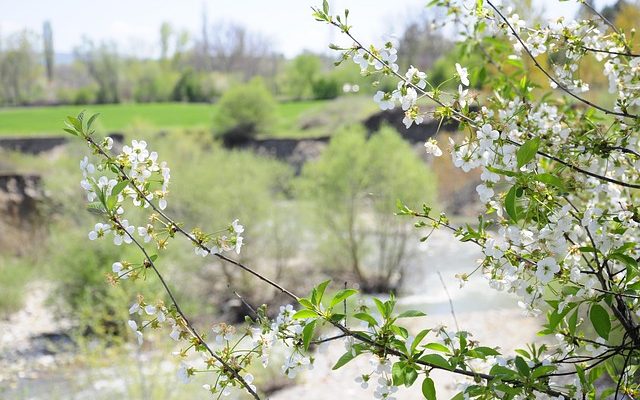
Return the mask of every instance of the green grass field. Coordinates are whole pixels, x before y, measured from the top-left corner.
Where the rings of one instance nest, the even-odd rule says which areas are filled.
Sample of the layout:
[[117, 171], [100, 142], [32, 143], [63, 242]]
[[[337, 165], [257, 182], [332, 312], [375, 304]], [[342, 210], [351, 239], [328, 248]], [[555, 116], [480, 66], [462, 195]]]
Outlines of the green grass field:
[[[0, 108], [0, 136], [45, 135], [51, 135], [62, 134], [63, 120], [68, 115], [76, 115], [85, 108], [90, 113], [100, 112], [99, 126], [104, 131], [125, 131], [130, 127], [138, 124], [142, 124], [159, 129], [178, 128], [211, 128], [212, 121], [215, 105], [203, 104], [168, 103], [154, 103], [150, 104], [134, 104], [36, 107]], [[280, 103], [277, 109], [277, 121], [273, 134], [277, 136], [287, 136], [296, 133], [298, 120], [300, 116], [309, 111], [321, 109], [328, 101], [302, 101], [294, 102]]]

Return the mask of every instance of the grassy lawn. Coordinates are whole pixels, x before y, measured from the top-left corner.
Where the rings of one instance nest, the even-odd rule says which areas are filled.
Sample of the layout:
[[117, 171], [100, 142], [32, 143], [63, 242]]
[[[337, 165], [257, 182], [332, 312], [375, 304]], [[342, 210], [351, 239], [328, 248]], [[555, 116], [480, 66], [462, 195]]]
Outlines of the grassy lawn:
[[[145, 124], [159, 129], [172, 128], [210, 128], [215, 105], [203, 104], [168, 103], [155, 103], [151, 104], [128, 104], [106, 105], [0, 108], [0, 136], [27, 135], [51, 135], [62, 134], [63, 120], [68, 115], [76, 115], [85, 108], [90, 113], [100, 112], [101, 116], [99, 120], [99, 127], [107, 132], [114, 131], [122, 131], [134, 124]], [[274, 134], [278, 136], [296, 135], [299, 116], [309, 111], [320, 110], [327, 101], [302, 101], [282, 103], [277, 107], [278, 119]]]

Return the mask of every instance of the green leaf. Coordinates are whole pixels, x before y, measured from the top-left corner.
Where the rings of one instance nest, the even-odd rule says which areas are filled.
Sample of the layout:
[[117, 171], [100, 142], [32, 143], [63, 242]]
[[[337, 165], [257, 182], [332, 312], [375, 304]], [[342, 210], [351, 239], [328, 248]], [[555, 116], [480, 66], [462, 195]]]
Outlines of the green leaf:
[[500, 353], [494, 349], [490, 347], [484, 347], [480, 346], [475, 348], [470, 351], [470, 353], [479, 355], [483, 358], [485, 358], [489, 356], [493, 356], [500, 355]]
[[424, 329], [416, 335], [412, 343], [411, 347], [410, 352], [413, 353], [417, 347], [428, 333], [432, 330], [428, 329]]
[[119, 195], [129, 183], [129, 180], [123, 180], [115, 185], [112, 190], [111, 195], [117, 197], [118, 193]]
[[95, 114], [93, 114], [89, 119], [87, 123], [87, 129], [89, 130], [91, 127], [96, 118], [101, 114], [97, 113]]
[[299, 304], [300, 304], [306, 308], [311, 309], [315, 308], [314, 307], [314, 305], [309, 299], [305, 298], [301, 298], [298, 300]]
[[332, 368], [332, 370], [336, 370], [340, 368], [355, 358], [359, 353], [352, 350], [350, 350], [341, 356], [339, 360], [337, 362]]
[[421, 357], [420, 356], [420, 361], [426, 362], [427, 363], [433, 366], [435, 366], [449, 370], [453, 369], [449, 363], [445, 358], [438, 354], [428, 354]]
[[552, 365], [543, 365], [536, 368], [532, 371], [531, 378], [536, 379], [544, 375], [551, 373], [556, 370], [556, 366]]
[[406, 311], [401, 313], [397, 318], [402, 318], [421, 317], [425, 316], [427, 315], [423, 312], [416, 310], [408, 310]]
[[431, 378], [427, 377], [428, 378], [425, 378], [422, 384], [422, 392], [424, 397], [428, 400], [437, 400], [435, 387], [434, 382]]
[[101, 203], [97, 202], [93, 202], [87, 205], [87, 209], [90, 213], [101, 216], [105, 214], [106, 212], [103, 205]]
[[561, 179], [554, 175], [549, 173], [541, 173], [543, 174], [538, 174], [533, 178], [536, 179], [536, 180], [546, 184], [554, 186], [559, 189], [563, 191], [567, 190], [566, 189], [564, 184]]
[[397, 211], [398, 209], [397, 215], [408, 215], [412, 214], [412, 210], [407, 207], [400, 199], [397, 199], [396, 201], [396, 205]]
[[390, 328], [392, 331], [393, 332], [405, 339], [408, 338], [409, 335], [407, 329], [403, 327], [395, 325], [391, 325]]
[[392, 378], [394, 386], [399, 386], [403, 384], [404, 382], [405, 375], [404, 370], [404, 362], [400, 361], [393, 364], [392, 369]]
[[603, 338], [608, 340], [611, 327], [610, 316], [604, 308], [598, 304], [593, 304], [590, 309], [589, 314], [590, 319], [595, 329], [599, 336]]
[[355, 319], [356, 318], [359, 319], [368, 323], [370, 327], [377, 326], [378, 322], [376, 321], [374, 317], [369, 314], [365, 313], [357, 313], [353, 315]]
[[107, 210], [114, 211], [114, 209], [117, 203], [117, 196], [109, 196], [107, 199], [106, 206]]
[[331, 314], [329, 319], [331, 323], [332, 322], [339, 322], [345, 318], [346, 316], [345, 314], [337, 313], [333, 314]]
[[82, 132], [82, 122], [77, 118], [70, 116], [69, 115], [66, 119], [67, 122], [78, 132]]
[[295, 319], [300, 319], [315, 318], [319, 317], [317, 313], [311, 310], [305, 309], [304, 309], [295, 313], [292, 318]]
[[381, 315], [384, 319], [387, 319], [389, 316], [387, 312], [387, 309], [384, 303], [380, 300], [376, 298], [373, 298], [374, 302], [375, 303], [377, 308]]
[[326, 280], [315, 287], [312, 291], [311, 301], [316, 306], [320, 304], [326, 288], [331, 281], [332, 280]]
[[438, 343], [429, 343], [423, 347], [425, 347], [425, 348], [446, 353], [450, 353], [451, 352], [449, 348], [448, 349], [445, 345]]
[[314, 329], [316, 324], [317, 320], [315, 320], [305, 325], [305, 326], [302, 333], [304, 349], [307, 351], [309, 350], [310, 343], [313, 336]]
[[333, 307], [337, 304], [341, 303], [349, 297], [357, 293], [357, 290], [353, 289], [344, 289], [335, 294], [333, 298], [331, 301], [330, 306]]
[[518, 169], [525, 165], [532, 160], [535, 156], [538, 150], [540, 143], [540, 137], [536, 137], [527, 141], [521, 145], [516, 154]]
[[515, 361], [515, 365], [520, 374], [524, 376], [529, 376], [530, 372], [531, 372], [529, 367], [527, 363], [522, 357], [518, 356], [516, 356]]
[[609, 258], [617, 261], [621, 262], [627, 266], [632, 268], [637, 269], [638, 265], [638, 262], [632, 257], [625, 254], [616, 252], [617, 253], [613, 253], [609, 254]]
[[404, 383], [406, 387], [410, 387], [416, 380], [418, 377], [418, 373], [413, 367], [407, 366], [405, 367], [404, 376]]
[[492, 172], [501, 175], [506, 175], [504, 176], [514, 177], [519, 175], [519, 173], [517, 172], [501, 169], [496, 168], [491, 166], [486, 166], [486, 170], [487, 169]]
[[575, 332], [577, 327], [578, 319], [578, 311], [579, 307], [576, 307], [576, 309], [569, 318], [567, 322], [570, 334], [575, 337]]
[[494, 365], [490, 370], [490, 374], [495, 376], [499, 378], [513, 379], [517, 377], [517, 373], [514, 371], [506, 367], [498, 365]]
[[68, 128], [63, 128], [64, 131], [71, 134], [75, 136], [78, 136], [78, 134], [75, 130]]
[[508, 192], [506, 196], [504, 201], [505, 209], [507, 213], [514, 222], [517, 222], [518, 219], [516, 203], [516, 195], [518, 188], [515, 184]]

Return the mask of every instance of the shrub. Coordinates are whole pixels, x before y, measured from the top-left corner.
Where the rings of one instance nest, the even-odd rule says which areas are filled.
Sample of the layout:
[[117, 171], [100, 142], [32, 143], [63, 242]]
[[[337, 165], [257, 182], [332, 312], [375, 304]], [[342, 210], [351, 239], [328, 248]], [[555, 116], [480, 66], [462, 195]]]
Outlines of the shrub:
[[402, 278], [408, 250], [407, 241], [411, 228], [405, 221], [394, 216], [396, 198], [415, 206], [426, 199], [432, 201], [436, 192], [435, 180], [425, 165], [406, 142], [392, 129], [384, 128], [367, 141], [362, 128], [351, 128], [334, 136], [326, 150], [316, 162], [305, 165], [298, 186], [298, 195], [314, 207], [311, 213], [319, 218], [313, 225], [318, 226], [320, 241], [318, 248], [319, 254], [329, 265], [350, 270], [365, 291], [380, 291], [398, 286]]
[[276, 101], [260, 78], [256, 78], [245, 84], [241, 84], [233, 87], [224, 94], [220, 100], [214, 118], [214, 132], [222, 136], [226, 143], [240, 141], [253, 136], [258, 133], [267, 131], [271, 128], [274, 121], [274, 114], [276, 107]]
[[173, 101], [188, 102], [201, 102], [210, 101], [202, 87], [199, 75], [191, 69], [187, 69], [180, 77], [174, 86], [171, 98]]
[[84, 87], [78, 89], [75, 94], [73, 102], [77, 105], [92, 104], [96, 102], [96, 92], [93, 88], [89, 87]]
[[333, 99], [338, 97], [340, 89], [338, 83], [336, 79], [331, 77], [320, 77], [313, 82], [312, 87], [313, 97], [316, 99]]

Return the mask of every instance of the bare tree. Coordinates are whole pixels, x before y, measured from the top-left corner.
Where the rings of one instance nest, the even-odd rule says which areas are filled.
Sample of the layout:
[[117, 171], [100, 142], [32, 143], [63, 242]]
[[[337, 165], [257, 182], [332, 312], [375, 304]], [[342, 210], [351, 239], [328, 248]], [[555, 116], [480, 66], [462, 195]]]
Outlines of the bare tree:
[[34, 44], [37, 38], [34, 34], [25, 30], [21, 32], [11, 35], [2, 46], [3, 50], [0, 54], [0, 98], [2, 103], [12, 105], [25, 104], [31, 102], [34, 98], [39, 87], [39, 82], [38, 78], [41, 73], [41, 69], [39, 59], [39, 55]]
[[51, 26], [50, 21], [45, 21], [43, 24], [43, 42], [44, 58], [47, 78], [49, 82], [53, 81], [54, 73], [54, 58], [53, 35]]
[[119, 86], [120, 76], [120, 59], [115, 44], [106, 42], [97, 45], [92, 41], [84, 37], [82, 45], [75, 49], [76, 56], [85, 66], [90, 75], [98, 85], [97, 101], [100, 103], [118, 103], [120, 100], [120, 90]]
[[423, 12], [408, 22], [400, 39], [399, 48], [399, 64], [405, 68], [408, 68], [410, 62], [420, 69], [428, 69], [442, 56], [452, 48], [453, 42], [442, 36], [443, 35], [431, 27], [432, 23], [433, 17]]
[[207, 29], [203, 28], [203, 37], [194, 47], [194, 67], [199, 70], [213, 70], [228, 73], [239, 73], [245, 81], [258, 74], [269, 78], [277, 68], [273, 65], [280, 59], [272, 50], [271, 41], [257, 33], [251, 32], [243, 26], [238, 24], [219, 21]]
[[165, 21], [161, 24], [160, 29], [160, 38], [161, 56], [161, 60], [164, 61], [167, 59], [169, 51], [170, 39], [172, 35], [173, 31], [171, 24]]

